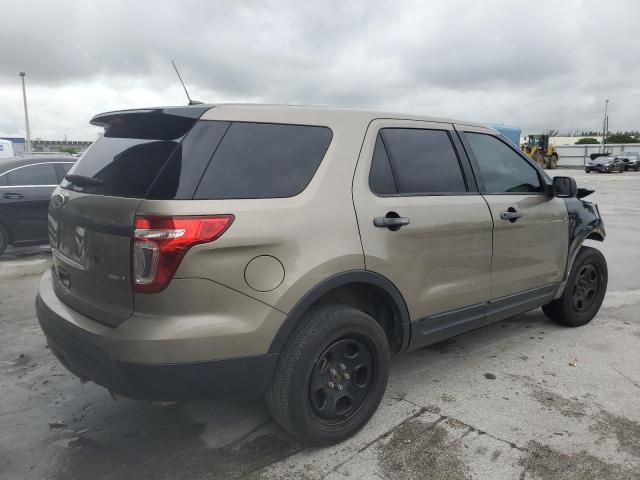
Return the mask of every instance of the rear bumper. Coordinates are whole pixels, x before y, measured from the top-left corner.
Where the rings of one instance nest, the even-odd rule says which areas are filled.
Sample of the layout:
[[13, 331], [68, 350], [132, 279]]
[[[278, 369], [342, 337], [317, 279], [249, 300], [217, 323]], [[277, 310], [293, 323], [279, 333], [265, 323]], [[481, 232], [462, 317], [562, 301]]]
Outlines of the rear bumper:
[[[126, 361], [114, 358], [111, 338], [99, 332], [104, 329], [115, 330], [96, 324], [96, 330], [91, 331], [78, 325], [77, 320], [78, 313], [71, 310], [59, 301], [52, 290], [43, 289], [42, 284], [36, 300], [37, 316], [51, 351], [68, 370], [83, 380], [90, 380], [114, 392], [130, 398], [142, 400], [172, 401], [241, 396], [256, 397], [266, 390], [276, 366], [278, 354], [265, 354], [234, 358], [178, 363], [142, 363]], [[146, 348], [154, 348], [153, 344], [147, 344]], [[154, 347], [163, 348], [160, 344]]]

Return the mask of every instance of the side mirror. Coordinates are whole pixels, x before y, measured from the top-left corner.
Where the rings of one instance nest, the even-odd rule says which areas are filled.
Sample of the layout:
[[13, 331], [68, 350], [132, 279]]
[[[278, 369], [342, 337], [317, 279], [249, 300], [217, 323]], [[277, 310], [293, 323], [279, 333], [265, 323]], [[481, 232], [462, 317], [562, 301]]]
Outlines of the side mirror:
[[576, 196], [578, 188], [575, 179], [571, 177], [558, 176], [553, 178], [553, 193], [555, 197], [564, 198], [571, 198]]

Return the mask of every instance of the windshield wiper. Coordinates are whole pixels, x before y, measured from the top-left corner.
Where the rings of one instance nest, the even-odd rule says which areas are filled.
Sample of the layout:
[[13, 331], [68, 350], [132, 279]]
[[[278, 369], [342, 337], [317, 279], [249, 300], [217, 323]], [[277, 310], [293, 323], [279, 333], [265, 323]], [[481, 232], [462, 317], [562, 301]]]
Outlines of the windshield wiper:
[[64, 178], [73, 184], [79, 187], [98, 186], [103, 185], [103, 182], [101, 180], [86, 176], [82, 175], [72, 174], [67, 174]]

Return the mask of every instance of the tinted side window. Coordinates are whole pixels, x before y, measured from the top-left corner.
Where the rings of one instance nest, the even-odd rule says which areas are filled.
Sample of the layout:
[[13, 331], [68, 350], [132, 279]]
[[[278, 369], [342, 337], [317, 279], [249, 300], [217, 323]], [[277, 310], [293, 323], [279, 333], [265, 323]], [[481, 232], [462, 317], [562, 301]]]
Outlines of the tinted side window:
[[451, 193], [467, 191], [461, 168], [448, 132], [441, 130], [386, 128], [379, 131], [389, 154], [399, 192], [403, 194], [438, 193]]
[[379, 194], [397, 194], [398, 190], [391, 166], [381, 135], [378, 134], [373, 155], [369, 179], [371, 191]]
[[301, 192], [311, 180], [328, 148], [332, 138], [332, 131], [327, 127], [280, 124], [252, 123], [233, 122], [218, 147], [203, 176], [194, 198], [199, 199], [264, 198], [291, 197]]
[[519, 193], [542, 192], [542, 187], [536, 169], [503, 142], [490, 135], [474, 133], [465, 133], [477, 162], [484, 185], [487, 193]]
[[33, 185], [58, 185], [58, 180], [55, 171], [54, 165], [50, 162], [45, 164], [37, 164], [19, 168], [7, 174], [8, 185], [14, 186]]

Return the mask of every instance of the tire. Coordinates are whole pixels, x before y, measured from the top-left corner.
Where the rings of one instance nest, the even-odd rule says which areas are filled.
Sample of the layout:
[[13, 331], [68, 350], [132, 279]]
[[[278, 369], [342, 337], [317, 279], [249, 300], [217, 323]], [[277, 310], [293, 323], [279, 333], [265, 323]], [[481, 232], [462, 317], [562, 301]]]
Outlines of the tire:
[[637, 172], [640, 170], [640, 165], [637, 165], [634, 167], [634, 171]]
[[378, 323], [368, 315], [351, 307], [337, 304], [314, 306], [302, 318], [301, 324], [288, 341], [281, 355], [272, 381], [266, 393], [267, 404], [273, 417], [281, 427], [305, 444], [318, 446], [336, 444], [353, 435], [362, 428], [376, 411], [385, 391], [389, 373], [389, 349], [387, 337]]
[[599, 310], [606, 293], [608, 277], [607, 261], [599, 250], [589, 247], [582, 247], [575, 260], [562, 296], [542, 307], [544, 314], [550, 319], [565, 326], [574, 327], [585, 325], [590, 322]]
[[6, 249], [9, 244], [9, 235], [8, 231], [4, 225], [0, 224], [0, 255], [2, 255]]
[[552, 154], [549, 159], [549, 169], [556, 169], [558, 161], [558, 157], [556, 154]]
[[592, 172], [591, 171], [589, 168], [585, 168], [585, 172], [588, 173]]

